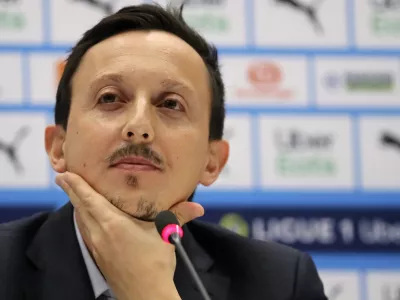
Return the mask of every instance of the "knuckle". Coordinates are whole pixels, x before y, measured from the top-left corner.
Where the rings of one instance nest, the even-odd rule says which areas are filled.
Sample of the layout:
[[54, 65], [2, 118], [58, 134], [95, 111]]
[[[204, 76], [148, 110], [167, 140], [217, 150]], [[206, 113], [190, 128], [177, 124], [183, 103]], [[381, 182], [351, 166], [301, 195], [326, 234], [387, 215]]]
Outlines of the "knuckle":
[[111, 219], [107, 221], [102, 222], [101, 224], [103, 231], [107, 233], [107, 235], [110, 235], [114, 237], [117, 237], [120, 233], [124, 224], [124, 220], [121, 220], [118, 218], [114, 219]]
[[83, 205], [87, 207], [88, 206], [90, 206], [92, 202], [92, 198], [90, 194], [91, 193], [84, 193], [81, 197], [81, 201]]
[[91, 242], [94, 248], [95, 249], [99, 249], [100, 247], [100, 250], [104, 239], [98, 234], [92, 234], [91, 237]]

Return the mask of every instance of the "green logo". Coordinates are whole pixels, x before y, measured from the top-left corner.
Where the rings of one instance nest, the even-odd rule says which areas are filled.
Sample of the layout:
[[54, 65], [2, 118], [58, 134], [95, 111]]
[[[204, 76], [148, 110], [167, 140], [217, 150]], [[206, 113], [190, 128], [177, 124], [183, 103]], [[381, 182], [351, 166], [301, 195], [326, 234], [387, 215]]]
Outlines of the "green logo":
[[4, 8], [0, 8], [0, 30], [6, 29], [7, 30], [18, 30], [22, 29], [26, 27], [26, 18], [24, 13], [8, 10]]
[[209, 32], [214, 33], [219, 33], [226, 32], [230, 29], [228, 20], [224, 17], [217, 14], [207, 13], [202, 13], [190, 14], [188, 13], [185, 17], [185, 19], [189, 25], [198, 30], [205, 33]]
[[298, 157], [287, 155], [279, 155], [276, 161], [276, 166], [279, 174], [283, 176], [307, 177], [308, 176], [332, 176], [336, 175], [337, 170], [335, 161], [330, 157], [326, 157], [314, 155], [311, 155], [307, 157]]
[[225, 214], [220, 220], [219, 225], [238, 234], [242, 236], [247, 237], [249, 236], [249, 226], [246, 220], [238, 214], [232, 213], [228, 213], [230, 214]]
[[395, 81], [393, 75], [387, 72], [383, 72], [367, 73], [368, 72], [360, 73], [353, 73], [351, 72], [346, 74], [346, 81], [348, 90], [352, 91], [356, 91], [360, 90], [365, 91], [389, 91], [394, 89]]
[[379, 15], [374, 15], [376, 16], [372, 17], [371, 24], [372, 29], [375, 34], [382, 37], [387, 36], [399, 36], [400, 34], [400, 19], [397, 15], [397, 17], [387, 17]]
[[275, 161], [275, 167], [279, 175], [290, 177], [298, 177], [333, 176], [337, 174], [337, 166], [335, 158], [331, 155], [334, 143], [334, 137], [328, 133], [313, 134], [294, 129], [289, 130], [278, 130], [275, 134], [275, 140], [279, 154]]
[[370, 21], [370, 25], [372, 30], [374, 34], [380, 37], [389, 36], [400, 36], [400, 0], [381, 1], [383, 0], [369, 0], [371, 7], [373, 11]]

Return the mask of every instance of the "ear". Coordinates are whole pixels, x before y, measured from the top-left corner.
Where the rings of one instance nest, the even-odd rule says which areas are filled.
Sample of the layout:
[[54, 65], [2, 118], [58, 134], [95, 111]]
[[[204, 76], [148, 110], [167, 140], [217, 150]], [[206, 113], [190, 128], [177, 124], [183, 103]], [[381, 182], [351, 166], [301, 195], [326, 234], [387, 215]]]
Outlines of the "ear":
[[66, 134], [64, 129], [59, 125], [52, 125], [45, 128], [45, 148], [49, 158], [51, 164], [54, 170], [58, 173], [62, 173], [66, 171], [66, 164], [64, 154], [64, 145]]
[[210, 142], [209, 148], [209, 158], [207, 164], [200, 182], [203, 186], [208, 186], [215, 182], [226, 164], [229, 156], [229, 143], [225, 140], [218, 140]]

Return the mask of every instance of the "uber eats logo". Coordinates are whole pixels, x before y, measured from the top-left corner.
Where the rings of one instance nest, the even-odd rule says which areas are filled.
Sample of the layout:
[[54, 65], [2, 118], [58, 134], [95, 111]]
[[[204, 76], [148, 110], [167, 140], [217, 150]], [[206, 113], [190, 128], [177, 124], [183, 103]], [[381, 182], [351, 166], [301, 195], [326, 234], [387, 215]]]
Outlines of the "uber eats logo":
[[275, 130], [275, 143], [277, 150], [277, 154], [275, 163], [276, 169], [278, 174], [285, 177], [312, 176], [334, 176], [337, 172], [336, 160], [333, 154], [334, 138], [332, 134], [328, 132], [324, 133], [310, 133], [304, 132], [298, 129], [291, 129], [287, 130]]
[[21, 9], [22, 0], [0, 0], [0, 33], [4, 30], [18, 30], [22, 29], [26, 27], [26, 14]]
[[370, 23], [372, 31], [376, 36], [400, 36], [400, 0], [369, 0], [369, 3], [372, 9], [372, 11]]
[[184, 11], [184, 17], [188, 24], [200, 31], [205, 32], [219, 33], [228, 31], [230, 26], [228, 17], [224, 13], [219, 11], [220, 8], [223, 8], [227, 1], [228, 0], [186, 0], [185, 3], [185, 8], [189, 8], [192, 10]]

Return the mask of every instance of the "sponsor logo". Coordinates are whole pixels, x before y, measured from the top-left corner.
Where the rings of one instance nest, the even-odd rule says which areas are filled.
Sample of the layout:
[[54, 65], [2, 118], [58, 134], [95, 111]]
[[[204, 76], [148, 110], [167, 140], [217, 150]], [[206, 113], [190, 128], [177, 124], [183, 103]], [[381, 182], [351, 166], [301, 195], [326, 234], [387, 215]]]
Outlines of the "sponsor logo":
[[293, 129], [291, 130], [275, 130], [275, 143], [279, 153], [276, 158], [275, 162], [277, 171], [280, 175], [286, 177], [297, 176], [333, 176], [337, 174], [336, 160], [331, 154], [335, 140], [331, 133], [326, 133], [312, 134], [300, 131], [300, 130]]
[[349, 91], [392, 91], [394, 88], [395, 82], [393, 73], [387, 72], [346, 72], [342, 74], [331, 72], [326, 75], [324, 80], [327, 87], [331, 89], [343, 88]]
[[223, 215], [219, 222], [219, 225], [240, 235], [247, 237], [249, 236], [249, 225], [247, 221], [242, 217], [238, 214], [234, 213], [230, 213]]
[[21, 30], [25, 28], [27, 24], [26, 16], [24, 12], [22, 12], [20, 8], [22, 0], [0, 0], [0, 30]]
[[384, 132], [381, 137], [381, 141], [383, 145], [394, 149], [400, 152], [400, 137], [398, 137], [391, 133], [387, 132]]
[[112, 14], [114, 10], [112, 5], [113, 1], [112, 0], [108, 1], [102, 0], [104, 1], [94, 0], [73, 0], [71, 1], [78, 2], [82, 2], [87, 4], [95, 8], [100, 10], [106, 15]]
[[252, 234], [252, 238], [260, 240], [271, 240], [292, 245], [298, 243], [309, 245], [316, 244], [331, 245], [336, 241], [335, 226], [335, 221], [333, 218], [323, 217], [313, 217], [309, 218], [303, 217], [283, 216], [281, 217], [271, 217], [265, 218], [259, 217], [253, 218], [251, 224]]
[[339, 283], [338, 283], [336, 284], [335, 284], [327, 290], [327, 295], [328, 299], [332, 300], [336, 300], [341, 298], [340, 297], [343, 293], [344, 289], [343, 285]]
[[370, 20], [370, 24], [372, 32], [376, 35], [381, 37], [386, 36], [400, 36], [400, 0], [370, 0], [369, 2], [371, 7], [373, 11]]
[[400, 175], [399, 171], [400, 165], [400, 119], [397, 115], [392, 117], [386, 116], [379, 117], [373, 116], [369, 117], [365, 116], [360, 119], [360, 147], [362, 150], [361, 162], [362, 168], [362, 183], [365, 190], [400, 190]]
[[17, 149], [22, 140], [28, 135], [29, 131], [29, 127], [25, 126], [19, 129], [16, 133], [14, 139], [11, 143], [7, 143], [1, 140], [0, 141], [0, 153], [3, 152], [8, 158], [13, 166], [16, 173], [22, 173], [23, 171], [23, 167], [17, 155]]
[[379, 270], [367, 273], [367, 282], [368, 292], [369, 296], [368, 299], [379, 300], [400, 300], [400, 273], [395, 271], [390, 271]]
[[370, 0], [370, 4], [376, 9], [380, 11], [386, 11], [396, 9], [400, 9], [400, 0]]
[[222, 13], [217, 12], [216, 8], [222, 7], [226, 4], [226, 0], [186, 0], [185, 3], [185, 7], [190, 8], [197, 9], [197, 11], [190, 11], [184, 12], [184, 17], [186, 22], [191, 26], [202, 32], [219, 33], [227, 32], [230, 28], [230, 23], [228, 18]]
[[319, 273], [322, 281], [324, 285], [325, 294], [329, 300], [361, 300], [359, 293], [360, 292], [360, 288], [359, 284], [360, 282], [358, 273], [353, 271], [341, 271], [325, 270], [321, 270]]
[[294, 95], [293, 90], [282, 87], [282, 82], [284, 78], [284, 74], [278, 64], [273, 62], [268, 62], [258, 61], [250, 64], [247, 70], [247, 80], [251, 87], [252, 88], [240, 88], [236, 90], [236, 96], [242, 98], [250, 97], [253, 98], [260, 98], [271, 97], [286, 100], [291, 99]]
[[382, 300], [400, 300], [400, 286], [396, 286], [387, 284], [384, 284], [381, 289], [381, 292]]
[[314, 29], [317, 34], [323, 34], [323, 27], [321, 22], [317, 14], [317, 10], [319, 6], [325, 0], [315, 0], [311, 2], [313, 3], [308, 4], [301, 2], [303, 1], [293, 0], [275, 0], [279, 3], [286, 5], [286, 6], [291, 8], [302, 14], [303, 14], [307, 17], [308, 21]]
[[400, 222], [388, 222], [380, 218], [369, 219], [361, 219], [358, 225], [359, 227], [359, 237], [362, 242], [367, 245], [400, 245]]
[[[397, 252], [400, 244], [400, 225], [398, 221], [398, 212], [389, 209], [385, 210], [371, 211], [367, 209], [350, 211], [342, 208], [334, 211], [314, 209], [307, 210], [265, 209], [242, 208], [228, 211], [222, 209], [210, 210], [209, 215], [205, 217], [205, 221], [218, 224], [243, 236], [259, 240], [274, 241], [292, 246], [303, 250], [331, 252], [333, 251], [369, 253], [390, 253]], [[349, 292], [348, 280], [340, 277], [329, 277], [329, 292], [332, 296], [345, 294]]]

